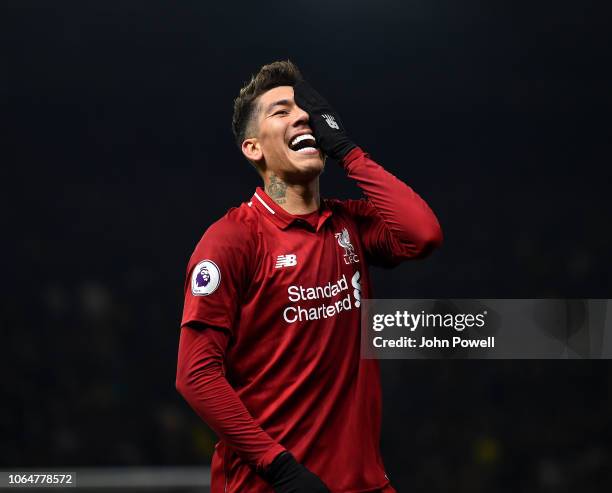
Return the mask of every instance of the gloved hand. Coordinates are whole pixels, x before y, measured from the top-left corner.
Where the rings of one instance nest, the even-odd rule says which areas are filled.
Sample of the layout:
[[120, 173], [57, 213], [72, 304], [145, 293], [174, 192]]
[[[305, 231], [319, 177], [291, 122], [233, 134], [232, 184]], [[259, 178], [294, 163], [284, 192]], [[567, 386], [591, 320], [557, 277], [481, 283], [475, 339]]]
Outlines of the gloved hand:
[[283, 452], [274, 459], [266, 471], [260, 475], [271, 484], [276, 493], [331, 493], [325, 485], [318, 477], [304, 466], [296, 461], [292, 454], [288, 452]]
[[296, 104], [308, 113], [310, 126], [313, 131], [319, 147], [324, 153], [333, 158], [339, 160], [343, 159], [348, 152], [357, 146], [348, 137], [338, 115], [321, 95], [305, 81], [299, 81], [294, 87], [294, 97]]

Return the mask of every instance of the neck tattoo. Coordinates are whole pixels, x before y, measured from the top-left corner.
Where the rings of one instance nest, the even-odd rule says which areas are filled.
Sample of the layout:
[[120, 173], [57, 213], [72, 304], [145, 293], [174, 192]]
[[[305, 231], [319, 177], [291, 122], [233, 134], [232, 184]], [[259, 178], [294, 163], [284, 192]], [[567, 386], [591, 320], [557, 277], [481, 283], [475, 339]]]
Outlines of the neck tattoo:
[[269, 182], [266, 186], [265, 189], [267, 193], [277, 204], [282, 204], [286, 202], [286, 196], [287, 184], [281, 180], [275, 175], [273, 173], [270, 177]]

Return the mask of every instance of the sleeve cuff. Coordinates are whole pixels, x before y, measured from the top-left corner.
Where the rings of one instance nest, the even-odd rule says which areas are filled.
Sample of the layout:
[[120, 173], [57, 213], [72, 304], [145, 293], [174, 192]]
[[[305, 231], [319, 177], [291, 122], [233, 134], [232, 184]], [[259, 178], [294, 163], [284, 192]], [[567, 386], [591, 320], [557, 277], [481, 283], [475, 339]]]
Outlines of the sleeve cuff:
[[357, 146], [354, 148], [348, 153], [346, 155], [340, 162], [342, 167], [346, 169], [350, 163], [366, 154], [359, 146]]
[[270, 465], [275, 458], [281, 453], [287, 451], [281, 444], [276, 444], [270, 448], [263, 456], [260, 461], [257, 467], [258, 471], [265, 471]]

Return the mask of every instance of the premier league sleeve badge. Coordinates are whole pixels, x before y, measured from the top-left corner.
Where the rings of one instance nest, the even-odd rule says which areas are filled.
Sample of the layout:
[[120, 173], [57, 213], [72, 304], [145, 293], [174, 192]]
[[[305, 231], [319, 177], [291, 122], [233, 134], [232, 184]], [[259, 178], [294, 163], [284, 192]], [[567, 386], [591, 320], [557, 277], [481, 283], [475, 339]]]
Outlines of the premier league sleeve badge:
[[219, 287], [221, 280], [221, 274], [217, 265], [212, 260], [203, 260], [196, 265], [192, 273], [191, 282], [191, 291], [194, 296], [207, 296], [211, 294]]

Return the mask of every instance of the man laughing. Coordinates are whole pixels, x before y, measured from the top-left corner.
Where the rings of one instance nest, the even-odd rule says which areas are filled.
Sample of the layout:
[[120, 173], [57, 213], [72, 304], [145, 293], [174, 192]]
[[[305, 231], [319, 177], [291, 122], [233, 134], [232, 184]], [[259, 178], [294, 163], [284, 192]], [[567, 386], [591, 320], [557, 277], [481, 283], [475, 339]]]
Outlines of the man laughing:
[[[360, 300], [372, 297], [368, 265], [392, 267], [405, 260], [423, 257], [440, 245], [442, 236], [437, 219], [425, 202], [407, 185], [381, 167], [350, 140], [336, 111], [305, 81], [295, 65], [286, 60], [263, 66], [241, 91], [234, 104], [233, 129], [240, 150], [264, 181], [249, 200], [231, 210], [205, 232], [188, 263], [176, 382], [177, 389], [220, 439], [215, 447], [211, 470], [211, 493], [247, 492], [252, 493], [388, 493], [395, 492], [385, 472], [379, 445], [381, 422], [381, 389], [378, 361], [360, 358]], [[319, 181], [327, 156], [336, 160], [366, 196], [359, 200], [320, 199]], [[204, 268], [208, 275], [207, 283], [200, 282]]]

